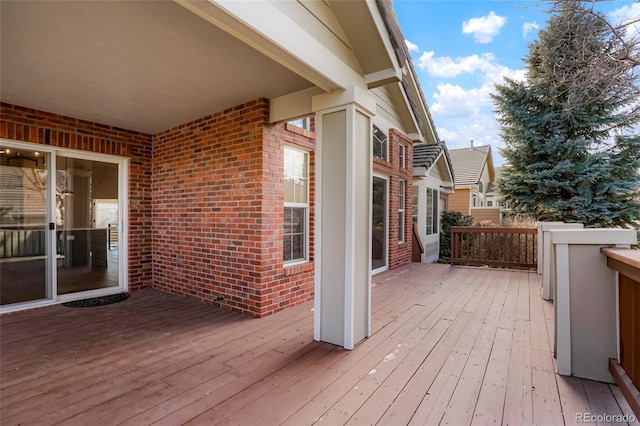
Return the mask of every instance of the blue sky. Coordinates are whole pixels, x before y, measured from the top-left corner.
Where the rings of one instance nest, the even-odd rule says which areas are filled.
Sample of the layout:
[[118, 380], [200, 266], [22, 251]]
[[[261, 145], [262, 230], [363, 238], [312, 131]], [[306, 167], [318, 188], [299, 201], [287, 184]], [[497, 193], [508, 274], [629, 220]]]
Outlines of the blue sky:
[[[502, 145], [493, 116], [493, 106], [489, 95], [494, 91], [494, 84], [502, 81], [503, 76], [522, 78], [524, 74], [523, 59], [528, 51], [528, 44], [536, 39], [538, 30], [546, 26], [548, 2], [488, 0], [394, 0], [394, 7], [412, 57], [417, 74], [441, 139], [446, 141], [450, 149], [468, 147], [471, 139], [478, 145], [491, 144], [496, 166], [504, 163], [497, 149]], [[597, 2], [596, 8], [607, 14], [613, 23], [640, 16], [640, 2], [629, 0]]]

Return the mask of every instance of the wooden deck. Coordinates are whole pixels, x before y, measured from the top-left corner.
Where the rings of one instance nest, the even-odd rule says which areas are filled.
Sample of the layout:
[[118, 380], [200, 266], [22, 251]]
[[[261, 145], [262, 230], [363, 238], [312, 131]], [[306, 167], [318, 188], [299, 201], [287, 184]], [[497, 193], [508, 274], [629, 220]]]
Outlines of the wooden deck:
[[555, 375], [552, 353], [552, 305], [540, 298], [538, 276], [533, 273], [414, 264], [373, 277], [373, 323], [375, 334], [350, 351], [314, 341], [311, 302], [262, 319], [254, 319], [152, 290], [137, 291], [125, 302], [97, 308], [67, 308], [58, 306], [0, 316], [0, 361], [1, 367], [0, 422], [3, 426], [23, 424], [110, 425], [182, 424], [299, 425], [510, 424], [576, 424], [576, 413], [620, 415], [631, 412], [616, 386]]

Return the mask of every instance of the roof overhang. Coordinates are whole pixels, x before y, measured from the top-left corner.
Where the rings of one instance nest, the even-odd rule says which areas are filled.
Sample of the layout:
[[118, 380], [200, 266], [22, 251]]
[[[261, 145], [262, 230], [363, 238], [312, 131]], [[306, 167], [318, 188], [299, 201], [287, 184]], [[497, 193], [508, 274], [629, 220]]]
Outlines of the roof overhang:
[[174, 2], [1, 2], [1, 87], [0, 98], [4, 102], [137, 131], [154, 133], [260, 97], [271, 98], [312, 87], [313, 83]]

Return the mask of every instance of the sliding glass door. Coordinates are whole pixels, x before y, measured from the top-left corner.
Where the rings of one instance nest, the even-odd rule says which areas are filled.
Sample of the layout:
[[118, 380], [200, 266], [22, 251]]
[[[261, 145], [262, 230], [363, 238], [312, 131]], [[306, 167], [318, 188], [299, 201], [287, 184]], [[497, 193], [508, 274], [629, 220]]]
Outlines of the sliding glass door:
[[113, 293], [126, 289], [126, 230], [123, 226], [126, 221], [126, 160], [117, 157], [44, 147], [39, 151], [35, 145], [0, 141], [0, 306], [4, 310]]

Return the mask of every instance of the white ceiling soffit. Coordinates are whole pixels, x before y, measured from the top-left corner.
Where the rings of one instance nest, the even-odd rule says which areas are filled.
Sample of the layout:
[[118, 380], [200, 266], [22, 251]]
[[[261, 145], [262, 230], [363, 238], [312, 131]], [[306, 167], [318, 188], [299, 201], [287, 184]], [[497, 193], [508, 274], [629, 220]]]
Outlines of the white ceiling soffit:
[[10, 2], [2, 1], [0, 5], [1, 57], [0, 98], [3, 102], [152, 134], [260, 97], [273, 98], [308, 88], [313, 84], [208, 22], [175, 3], [155, 1], [145, 2]]

